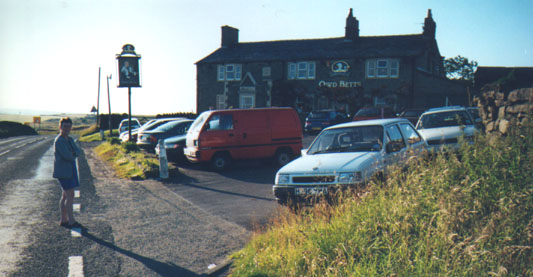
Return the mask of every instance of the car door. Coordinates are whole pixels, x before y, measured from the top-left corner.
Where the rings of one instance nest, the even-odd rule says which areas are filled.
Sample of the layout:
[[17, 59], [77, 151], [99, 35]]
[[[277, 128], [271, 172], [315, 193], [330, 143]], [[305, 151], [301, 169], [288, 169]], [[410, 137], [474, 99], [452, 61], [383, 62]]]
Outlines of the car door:
[[395, 165], [398, 165], [404, 161], [405, 161], [405, 157], [407, 149], [407, 145], [398, 125], [399, 124], [393, 124], [385, 126], [385, 130], [386, 136], [388, 141], [386, 147], [386, 153], [384, 158], [385, 168], [385, 173], [388, 173], [388, 167]]
[[202, 148], [225, 151], [231, 151], [240, 145], [239, 137], [235, 129], [234, 120], [234, 113], [213, 113], [207, 120], [201, 132], [200, 138], [201, 138], [200, 144]]

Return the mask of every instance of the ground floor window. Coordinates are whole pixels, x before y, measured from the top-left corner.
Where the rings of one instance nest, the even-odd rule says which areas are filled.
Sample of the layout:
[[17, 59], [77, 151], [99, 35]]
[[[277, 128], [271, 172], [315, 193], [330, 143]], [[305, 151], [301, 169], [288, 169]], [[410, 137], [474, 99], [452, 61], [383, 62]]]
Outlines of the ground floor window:
[[217, 110], [226, 109], [226, 96], [222, 94], [218, 94], [216, 97], [216, 108]]
[[249, 94], [243, 94], [241, 95], [240, 96], [240, 102], [239, 107], [243, 109], [249, 109], [255, 107], [255, 95]]

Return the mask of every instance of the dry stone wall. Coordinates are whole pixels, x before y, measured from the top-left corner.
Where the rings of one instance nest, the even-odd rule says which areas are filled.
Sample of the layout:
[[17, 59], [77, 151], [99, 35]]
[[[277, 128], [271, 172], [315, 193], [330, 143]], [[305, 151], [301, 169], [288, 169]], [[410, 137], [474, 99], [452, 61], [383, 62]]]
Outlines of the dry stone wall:
[[530, 120], [529, 118], [533, 113], [533, 88], [524, 88], [514, 90], [507, 94], [496, 91], [488, 91], [483, 93], [481, 97], [475, 99], [479, 108], [480, 117], [482, 118], [486, 133], [490, 135], [500, 136], [509, 134], [508, 132], [512, 126], [524, 127], [525, 126], [531, 126], [526, 123]]

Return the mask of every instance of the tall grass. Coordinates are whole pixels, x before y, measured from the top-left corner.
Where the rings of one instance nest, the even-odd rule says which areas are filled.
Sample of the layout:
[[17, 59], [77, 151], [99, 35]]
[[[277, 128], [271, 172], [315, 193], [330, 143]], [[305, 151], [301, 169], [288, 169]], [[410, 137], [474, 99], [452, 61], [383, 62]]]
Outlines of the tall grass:
[[412, 160], [408, 171], [397, 170], [383, 183], [370, 183], [363, 193], [342, 195], [339, 204], [333, 206], [321, 204], [299, 213], [282, 210], [280, 215], [266, 231], [256, 234], [246, 247], [233, 255], [232, 276], [367, 276], [384, 275], [393, 276], [463, 275], [470, 276], [533, 275], [533, 164], [532, 160], [533, 138], [532, 127], [528, 126], [503, 139], [490, 140], [481, 136], [476, 138], [473, 145], [463, 143], [458, 154], [439, 155], [432, 160]]
[[[95, 153], [113, 166], [117, 175], [122, 178], [139, 179], [152, 178], [157, 177], [159, 166], [159, 161], [151, 155], [140, 151], [136, 144], [131, 142], [122, 144], [120, 142], [117, 138], [113, 138], [108, 141], [102, 143], [94, 149]], [[113, 143], [118, 140], [119, 143]]]

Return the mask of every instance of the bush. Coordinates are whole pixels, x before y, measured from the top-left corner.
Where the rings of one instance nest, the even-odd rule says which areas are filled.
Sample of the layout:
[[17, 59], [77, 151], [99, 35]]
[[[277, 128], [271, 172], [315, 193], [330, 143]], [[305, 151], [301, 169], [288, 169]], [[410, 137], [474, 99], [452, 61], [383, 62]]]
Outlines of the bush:
[[134, 152], [138, 152], [140, 150], [136, 143], [128, 141], [128, 142], [123, 143], [122, 146], [126, 153]]
[[120, 138], [114, 137], [108, 137], [107, 140], [111, 145], [120, 145], [121, 143], [121, 142]]

